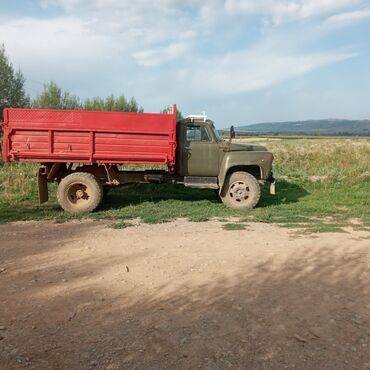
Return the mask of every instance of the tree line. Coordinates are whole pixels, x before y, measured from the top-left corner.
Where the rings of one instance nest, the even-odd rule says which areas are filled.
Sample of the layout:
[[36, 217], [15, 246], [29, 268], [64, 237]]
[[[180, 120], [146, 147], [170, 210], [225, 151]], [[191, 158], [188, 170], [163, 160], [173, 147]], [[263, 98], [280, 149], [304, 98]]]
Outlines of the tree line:
[[[127, 99], [123, 94], [119, 96], [110, 95], [104, 98], [98, 97], [88, 98], [82, 101], [78, 96], [62, 90], [54, 80], [44, 84], [43, 89], [36, 97], [31, 99], [25, 88], [25, 84], [26, 80], [21, 70], [15, 70], [6, 53], [4, 45], [0, 47], [0, 122], [3, 118], [3, 109], [7, 107], [18, 108], [34, 108], [57, 109], [73, 109], [125, 112], [144, 112], [143, 107], [139, 105], [134, 97]], [[170, 107], [166, 106], [160, 113], [168, 112]], [[181, 119], [183, 115], [178, 110], [176, 118]]]

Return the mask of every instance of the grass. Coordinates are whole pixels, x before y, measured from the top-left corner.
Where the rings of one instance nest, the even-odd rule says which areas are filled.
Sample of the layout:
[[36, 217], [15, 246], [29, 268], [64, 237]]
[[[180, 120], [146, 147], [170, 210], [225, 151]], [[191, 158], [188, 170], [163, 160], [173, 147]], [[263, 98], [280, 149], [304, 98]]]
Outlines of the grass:
[[117, 222], [111, 225], [112, 228], [115, 229], [122, 229], [133, 226], [133, 224], [123, 221], [119, 221], [121, 222]]
[[[239, 227], [248, 222], [267, 222], [289, 227], [297, 227], [307, 232], [340, 231], [346, 226], [351, 226], [356, 229], [370, 230], [370, 140], [365, 138], [325, 138], [297, 138], [293, 139], [257, 138], [273, 151], [275, 158], [275, 172], [280, 179], [277, 183], [277, 196], [272, 196], [264, 189], [258, 208], [251, 210], [235, 210], [225, 208], [213, 190], [190, 189], [179, 185], [162, 185], [138, 184], [112, 190], [98, 210], [87, 216], [96, 219], [111, 219], [115, 221], [113, 227], [120, 228], [130, 226], [129, 220], [138, 218], [147, 223], [157, 223], [166, 222], [179, 218], [184, 218], [198, 222], [216, 218], [224, 221], [231, 217], [240, 219], [240, 223], [224, 225], [228, 228]], [[55, 201], [55, 184], [50, 187], [51, 200], [47, 206], [38, 207], [37, 185], [35, 175], [37, 164], [13, 164], [0, 166], [0, 222], [27, 220], [51, 219], [61, 222], [66, 220], [87, 217], [68, 214], [60, 210]]]
[[246, 229], [246, 225], [241, 223], [228, 223], [223, 225], [223, 229], [229, 231], [245, 230]]

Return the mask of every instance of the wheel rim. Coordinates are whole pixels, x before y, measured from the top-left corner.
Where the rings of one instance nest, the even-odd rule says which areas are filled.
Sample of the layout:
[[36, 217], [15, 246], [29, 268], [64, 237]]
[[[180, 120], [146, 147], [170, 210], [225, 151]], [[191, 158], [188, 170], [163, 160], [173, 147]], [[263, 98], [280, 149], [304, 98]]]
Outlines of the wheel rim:
[[246, 202], [249, 198], [250, 194], [250, 190], [248, 185], [244, 182], [242, 181], [239, 181], [232, 183], [229, 189], [229, 196], [231, 200], [237, 204], [242, 204]]
[[73, 184], [68, 188], [67, 192], [67, 196], [68, 200], [71, 204], [77, 208], [83, 207], [84, 206], [89, 202], [91, 195], [90, 189], [85, 185], [81, 183], [75, 183], [77, 184]]

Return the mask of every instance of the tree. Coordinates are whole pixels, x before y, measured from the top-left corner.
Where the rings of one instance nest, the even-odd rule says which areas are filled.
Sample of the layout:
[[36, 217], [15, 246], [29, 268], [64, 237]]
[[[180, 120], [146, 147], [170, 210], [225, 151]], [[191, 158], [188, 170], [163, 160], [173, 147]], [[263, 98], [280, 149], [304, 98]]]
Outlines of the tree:
[[134, 97], [132, 97], [128, 102], [124, 95], [122, 95], [116, 98], [113, 94], [104, 99], [99, 97], [95, 97], [91, 99], [86, 99], [83, 105], [83, 109], [90, 110], [100, 110], [122, 112], [143, 112], [143, 107], [139, 106]]
[[25, 83], [25, 79], [21, 71], [19, 69], [16, 73], [12, 64], [9, 60], [6, 54], [4, 45], [0, 45], [0, 120], [4, 119], [3, 118], [3, 109], [6, 107], [28, 107], [30, 101], [28, 96], [25, 91], [24, 85]]
[[[183, 119], [184, 118], [181, 111], [178, 108], [176, 111], [176, 119], [179, 120]], [[172, 107], [168, 106], [166, 107], [162, 110], [161, 109], [160, 113], [170, 113], [172, 111]]]
[[77, 109], [90, 110], [105, 111], [128, 112], [143, 112], [143, 108], [139, 106], [134, 97], [133, 97], [128, 101], [123, 94], [116, 98], [113, 94], [105, 98], [97, 97], [89, 98], [82, 102], [80, 98], [77, 96], [68, 92], [63, 92], [61, 88], [53, 81], [52, 81], [44, 85], [43, 91], [32, 101], [32, 107], [35, 108], [58, 109]]
[[82, 105], [78, 96], [71, 94], [68, 92], [63, 92], [61, 88], [53, 81], [48, 82], [50, 83], [45, 84], [43, 90], [32, 102], [32, 107], [35, 108], [58, 109], [81, 109]]
[[131, 112], [142, 112], [144, 111], [142, 107], [138, 105], [135, 98], [133, 97], [129, 100], [128, 105], [128, 111]]
[[87, 99], [85, 101], [83, 107], [83, 109], [88, 110], [95, 110], [100, 111], [105, 110], [105, 102], [103, 98], [97, 97], [93, 97], [95, 98]]

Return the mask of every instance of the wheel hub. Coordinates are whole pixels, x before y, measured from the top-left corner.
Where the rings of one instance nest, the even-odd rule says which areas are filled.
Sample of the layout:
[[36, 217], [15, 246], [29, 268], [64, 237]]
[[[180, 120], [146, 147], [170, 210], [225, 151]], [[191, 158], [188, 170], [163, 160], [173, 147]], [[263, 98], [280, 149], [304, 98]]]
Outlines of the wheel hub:
[[77, 205], [79, 203], [88, 201], [90, 197], [88, 188], [85, 185], [81, 184], [73, 184], [68, 190], [68, 198], [70, 202]]
[[77, 199], [80, 199], [84, 197], [84, 191], [80, 189], [76, 191], [76, 195]]
[[249, 195], [249, 189], [245, 183], [243, 182], [237, 182], [233, 184], [232, 184], [230, 188], [230, 197], [236, 201], [237, 202], [242, 202], [248, 199]]

